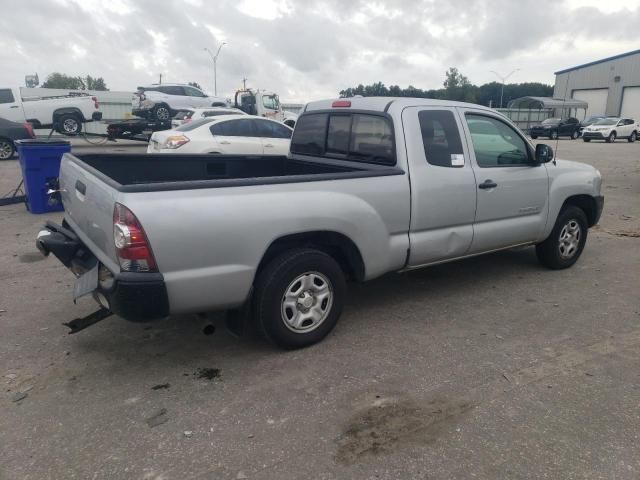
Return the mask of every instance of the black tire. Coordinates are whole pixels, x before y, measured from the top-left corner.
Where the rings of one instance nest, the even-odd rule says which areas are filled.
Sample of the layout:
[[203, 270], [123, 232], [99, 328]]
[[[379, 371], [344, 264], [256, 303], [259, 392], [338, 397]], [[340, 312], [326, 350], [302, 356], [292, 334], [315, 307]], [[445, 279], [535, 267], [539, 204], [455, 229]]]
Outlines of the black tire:
[[629, 144], [630, 143], [634, 143], [637, 139], [637, 132], [633, 131], [635, 132], [632, 132], [628, 139]]
[[549, 137], [551, 140], [555, 140], [558, 139], [558, 132], [556, 131], [552, 131], [551, 133], [550, 131]]
[[[574, 206], [566, 206], [561, 211], [558, 217], [551, 233], [547, 239], [536, 246], [536, 252], [538, 259], [542, 265], [552, 269], [564, 269], [572, 266], [579, 258], [584, 248], [588, 233], [588, 227], [587, 218], [583, 210]], [[572, 223], [576, 224], [579, 228], [579, 238], [576, 239], [577, 243], [573, 248], [568, 250], [564, 243], [561, 240], [561, 234], [565, 233], [565, 228], [571, 230]], [[563, 248], [566, 255], [562, 254]]]
[[535, 140], [536, 139], [539, 137], [536, 135], [531, 135], [531, 138]]
[[[318, 250], [307, 248], [301, 248], [289, 251], [274, 258], [258, 275], [255, 286], [255, 295], [253, 300], [254, 316], [258, 329], [267, 340], [284, 349], [293, 349], [305, 347], [319, 342], [334, 328], [341, 314], [346, 291], [346, 284], [344, 272], [332, 257]], [[314, 275], [320, 273], [326, 280], [330, 296], [313, 305], [324, 306], [328, 309], [316, 326], [301, 324], [300, 329], [306, 328], [311, 330], [296, 332], [285, 320], [285, 316], [299, 314], [303, 306], [296, 300], [295, 309], [287, 308], [284, 299], [287, 291], [291, 292], [299, 284], [300, 289], [306, 288], [296, 279], [307, 276], [304, 274]], [[296, 298], [300, 298], [312, 290], [305, 290]], [[315, 276], [314, 284], [317, 288], [316, 280], [324, 281]], [[312, 301], [317, 302], [315, 296]]]
[[12, 141], [8, 139], [4, 138], [0, 138], [0, 160], [8, 160], [14, 157], [15, 151], [15, 147]]
[[69, 136], [74, 136], [79, 134], [82, 130], [82, 122], [81, 118], [77, 115], [73, 114], [61, 114], [57, 119], [56, 123], [57, 127], [56, 129], [58, 133]]
[[152, 111], [152, 115], [153, 119], [162, 122], [170, 122], [172, 115], [171, 109], [165, 104], [159, 104], [154, 107]]
[[571, 136], [571, 139], [575, 140], [579, 138], [579, 133], [577, 130], [573, 132]]
[[589, 138], [583, 138], [583, 141], [588, 143], [589, 142], [592, 140]]
[[612, 131], [608, 137], [607, 136], [606, 143], [611, 143], [615, 142], [616, 138], [616, 132], [614, 131], [613, 133]]

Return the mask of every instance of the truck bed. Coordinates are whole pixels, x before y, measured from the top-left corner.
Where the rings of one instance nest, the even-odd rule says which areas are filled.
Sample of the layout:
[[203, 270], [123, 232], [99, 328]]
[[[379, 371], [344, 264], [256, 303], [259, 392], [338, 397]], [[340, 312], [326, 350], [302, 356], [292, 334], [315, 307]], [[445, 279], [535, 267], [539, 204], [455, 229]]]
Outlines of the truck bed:
[[403, 174], [402, 170], [396, 168], [356, 162], [322, 160], [317, 162], [308, 160], [294, 159], [283, 156], [215, 155], [123, 154], [98, 154], [78, 155], [64, 154], [68, 159], [80, 165], [120, 192], [135, 192], [158, 191], [284, 183], [302, 182]]

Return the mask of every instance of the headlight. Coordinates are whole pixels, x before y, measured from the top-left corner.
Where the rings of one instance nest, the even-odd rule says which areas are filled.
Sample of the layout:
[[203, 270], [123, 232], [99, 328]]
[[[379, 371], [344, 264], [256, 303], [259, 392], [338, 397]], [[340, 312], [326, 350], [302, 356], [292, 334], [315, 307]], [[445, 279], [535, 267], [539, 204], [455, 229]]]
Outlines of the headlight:
[[172, 136], [168, 137], [164, 143], [163, 142], [162, 148], [171, 149], [176, 149], [189, 142], [189, 140], [186, 136], [180, 135], [178, 136]]

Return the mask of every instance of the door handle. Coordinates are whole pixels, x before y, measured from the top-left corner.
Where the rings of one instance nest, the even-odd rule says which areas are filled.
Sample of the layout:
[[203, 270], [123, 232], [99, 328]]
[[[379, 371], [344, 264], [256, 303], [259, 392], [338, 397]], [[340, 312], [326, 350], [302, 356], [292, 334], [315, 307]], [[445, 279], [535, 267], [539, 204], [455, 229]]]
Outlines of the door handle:
[[264, 147], [269, 147], [271, 148], [275, 146], [272, 144], [264, 144]]
[[497, 183], [489, 179], [487, 179], [482, 183], [478, 185], [478, 188], [481, 189], [491, 189], [497, 187]]
[[20, 108], [16, 105], [12, 106], [9, 108]]
[[223, 140], [219, 142], [220, 144], [225, 145], [231, 144], [231, 142], [224, 140]]
[[80, 194], [85, 195], [86, 195], [86, 185], [82, 182], [79, 180], [77, 180], [75, 185], [76, 189]]

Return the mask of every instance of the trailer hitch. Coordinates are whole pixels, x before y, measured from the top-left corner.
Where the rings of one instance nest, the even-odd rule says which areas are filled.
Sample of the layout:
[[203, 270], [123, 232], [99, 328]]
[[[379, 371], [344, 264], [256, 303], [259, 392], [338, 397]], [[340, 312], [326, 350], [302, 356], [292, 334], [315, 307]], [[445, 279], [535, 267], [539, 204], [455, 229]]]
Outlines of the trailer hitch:
[[74, 334], [94, 324], [99, 322], [112, 315], [113, 313], [109, 310], [105, 308], [100, 308], [100, 309], [84, 317], [75, 319], [63, 324], [70, 329], [69, 334]]

